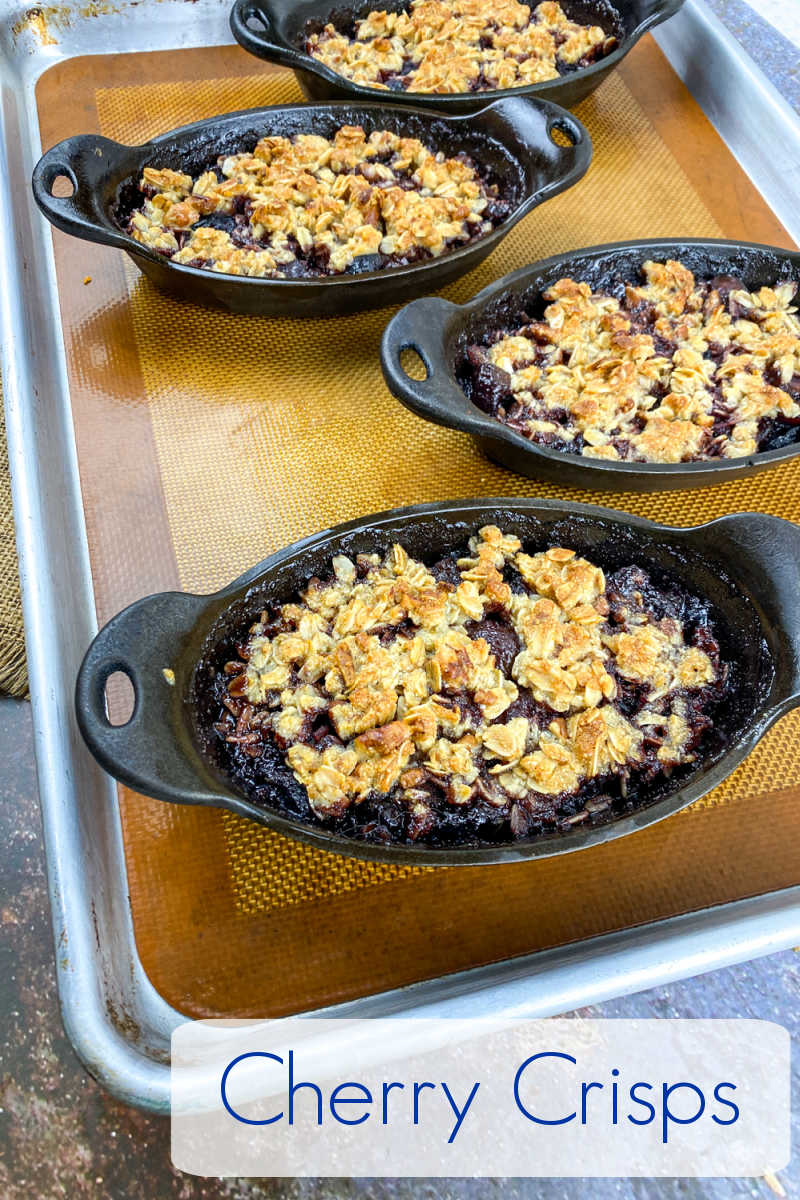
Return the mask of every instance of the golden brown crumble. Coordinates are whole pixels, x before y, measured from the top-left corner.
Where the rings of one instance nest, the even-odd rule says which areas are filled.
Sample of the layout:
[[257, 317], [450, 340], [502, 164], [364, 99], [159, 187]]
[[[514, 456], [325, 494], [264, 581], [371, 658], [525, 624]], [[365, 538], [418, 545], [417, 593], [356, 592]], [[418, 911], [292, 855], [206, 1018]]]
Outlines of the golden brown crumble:
[[317, 817], [334, 820], [369, 797], [394, 793], [411, 815], [412, 840], [433, 826], [431, 787], [437, 788], [451, 807], [481, 803], [508, 813], [522, 802], [531, 811], [602, 777], [626, 778], [632, 772], [653, 774], [693, 760], [698, 728], [698, 701], [722, 679], [715, 640], [707, 636], [704, 647], [686, 642], [681, 621], [647, 610], [648, 578], [641, 573], [609, 583], [601, 569], [569, 548], [557, 546], [535, 554], [525, 554], [518, 538], [487, 525], [471, 540], [465, 557], [449, 559], [449, 572], [427, 567], [396, 544], [386, 555], [335, 556], [328, 580], [313, 579], [302, 596], [252, 625], [238, 661], [227, 664], [227, 714], [217, 730], [226, 740], [258, 759], [267, 736], [277, 742]]
[[469, 348], [474, 401], [533, 440], [566, 451], [612, 461], [679, 462], [749, 455], [795, 437], [794, 427], [800, 422], [800, 322], [792, 302], [797, 284], [785, 281], [752, 293], [729, 275], [702, 281], [678, 261], [643, 263], [644, 283], [621, 286], [615, 294], [592, 290], [587, 283], [564, 277], [543, 294], [548, 303], [541, 320], [490, 337], [491, 346]]
[[611, 52], [617, 41], [598, 26], [583, 25], [569, 19], [559, 4], [547, 1], [533, 8], [512, 0], [413, 0], [406, 11], [392, 12], [376, 10], [355, 23], [355, 37], [350, 37], [329, 24], [306, 39], [306, 51], [337, 73], [363, 86], [423, 93], [460, 93], [521, 87], [554, 79], [567, 70], [583, 67]]
[[380, 130], [367, 135], [361, 126], [342, 126], [331, 139], [311, 134], [262, 138], [251, 152], [220, 157], [216, 166], [195, 177], [167, 168], [144, 167], [139, 186], [146, 200], [131, 216], [127, 229], [136, 240], [182, 264], [205, 267], [222, 273], [275, 278], [341, 273], [368, 257], [371, 269], [439, 255], [486, 234], [508, 214], [508, 207], [465, 157], [448, 158], [415, 139]]

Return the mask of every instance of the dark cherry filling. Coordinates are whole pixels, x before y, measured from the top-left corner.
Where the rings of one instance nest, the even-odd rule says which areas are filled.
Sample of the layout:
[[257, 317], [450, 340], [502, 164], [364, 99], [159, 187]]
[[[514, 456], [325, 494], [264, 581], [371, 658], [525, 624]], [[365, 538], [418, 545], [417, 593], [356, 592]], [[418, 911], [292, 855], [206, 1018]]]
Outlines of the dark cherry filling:
[[[603, 59], [613, 52], [619, 44], [617, 37], [609, 35], [605, 42], [592, 47], [576, 63], [567, 63], [557, 56], [553, 65], [559, 76], [564, 77], [586, 68]], [[406, 54], [399, 70], [378, 70], [374, 82], [385, 85], [391, 91], [415, 91], [415, 80], [410, 74], [419, 66]], [[482, 66], [477, 76], [469, 82], [468, 89], [470, 93], [498, 91], [498, 85], [488, 79]], [[355, 23], [352, 19], [338, 18], [333, 13], [329, 19], [338, 34], [355, 41], [356, 35]], [[308, 21], [306, 25], [302, 48], [310, 57], [320, 57], [315, 53], [316, 47], [310, 37], [321, 32], [318, 21]], [[483, 50], [492, 49], [495, 43], [492, 36], [482, 35], [478, 41], [478, 49]], [[568, 35], [561, 31], [552, 34], [557, 49], [568, 40]], [[529, 86], [520, 81], [508, 90]], [[497, 24], [491, 21], [490, 28], [496, 32]], [[517, 56], [517, 62], [526, 60]]]
[[498, 667], [505, 675], [510, 677], [515, 658], [523, 648], [515, 631], [508, 621], [499, 615], [486, 617], [480, 621], [470, 621], [465, 626], [465, 630], [471, 639], [483, 638], [487, 643]]
[[[581, 454], [585, 444], [580, 431], [571, 438], [561, 437], [555, 432], [531, 431], [527, 425], [531, 419], [544, 420], [565, 430], [574, 428], [571, 416], [563, 407], [547, 408], [543, 401], [531, 407], [520, 404], [513, 394], [511, 376], [491, 362], [486, 350], [507, 336], [524, 336], [537, 343], [536, 354], [528, 363], [513, 363], [515, 369], [530, 365], [554, 365], [561, 361], [558, 355], [548, 354], [551, 344], [547, 324], [524, 314], [520, 326], [493, 328], [477, 343], [467, 346], [457, 370], [458, 381], [472, 402], [486, 413], [537, 444], [570, 454]], [[645, 334], [652, 338], [656, 355], [672, 359], [678, 344], [657, 334], [654, 327], [659, 315], [654, 305], [645, 302], [631, 307], [627, 306], [624, 280], [619, 280], [604, 291], [619, 301], [622, 313], [630, 322], [630, 334]], [[713, 385], [712, 423], [700, 451], [685, 461], [702, 461], [721, 457], [736, 422], [735, 413], [726, 403], [720, 385]], [[757, 435], [757, 452], [779, 449], [800, 442], [800, 418], [780, 414], [760, 419]], [[733, 319], [744, 316], [757, 321], [757, 314], [743, 308], [732, 298], [731, 293], [747, 289], [742, 280], [730, 275], [719, 275], [696, 284], [707, 304], [715, 291]], [[800, 402], [800, 373], [785, 383], [774, 363], [769, 363], [762, 372], [766, 383], [786, 391], [795, 402]], [[743, 347], [710, 341], [703, 357], [712, 360], [717, 367], [730, 358], [747, 351]], [[622, 437], [612, 437], [610, 444], [616, 448], [622, 460], [633, 461], [630, 442]], [[654, 383], [650, 393], [660, 400], [666, 393], [663, 384]], [[644, 417], [636, 417], [630, 425], [639, 434], [645, 426]]]
[[[252, 705], [243, 690], [250, 622], [222, 646], [200, 692], [201, 706], [214, 730], [213, 754], [234, 784], [254, 802], [310, 824], [322, 825], [348, 837], [373, 842], [446, 846], [499, 844], [566, 831], [579, 824], [595, 825], [652, 800], [643, 787], [692, 768], [666, 765], [657, 759], [662, 740], [657, 728], [646, 729], [640, 759], [618, 774], [585, 779], [575, 792], [552, 795], [532, 792], [519, 800], [501, 790], [487, 763], [482, 766], [469, 803], [460, 806], [449, 800], [447, 783], [423, 767], [421, 780], [413, 786], [429, 810], [424, 818], [414, 815], [397, 786], [387, 794], [372, 793], [336, 818], [322, 821], [310, 809], [306, 789], [296, 781], [284, 758], [285, 745], [265, 724], [271, 710], [281, 706], [278, 692], [268, 694], [264, 704]], [[607, 575], [605, 632], [623, 632], [641, 620], [682, 624], [686, 644], [696, 646], [709, 656], [717, 672], [717, 682], [696, 689], [673, 692], [654, 705], [667, 716], [676, 697], [684, 701], [690, 734], [688, 750], [700, 750], [713, 724], [713, 710], [728, 695], [728, 665], [722, 662], [708, 603], [676, 585], [657, 586], [639, 566], [629, 566]], [[498, 607], [481, 620], [468, 622], [464, 631], [473, 639], [483, 638], [506, 677], [522, 647], [507, 610]], [[519, 686], [519, 696], [495, 723], [523, 717], [543, 730], [562, 715], [537, 700], [527, 688]], [[648, 701], [650, 686], [623, 678], [609, 663], [618, 691], [612, 703], [628, 719], [634, 719]], [[342, 746], [325, 708], [308, 715], [296, 740], [320, 750], [330, 745]], [[476, 730], [487, 722], [470, 692], [442, 687], [440, 701], [458, 711], [461, 723]], [[452, 552], [428, 565], [434, 578], [455, 588], [461, 580], [457, 565], [461, 552]], [[413, 634], [415, 627], [407, 620], [400, 625], [376, 631], [384, 643]], [[261, 617], [261, 631], [270, 638], [291, 628], [281, 617]], [[507, 563], [503, 574], [513, 593], [530, 592], [517, 569]], [[366, 559], [355, 563], [360, 577], [369, 569]], [[318, 694], [327, 699], [320, 683]]]
[[[330, 265], [330, 247], [324, 244], [303, 248], [290, 236], [288, 242], [296, 261], [277, 265], [284, 279], [302, 279], [341, 275], [357, 276], [382, 270], [409, 266], [430, 260], [435, 256], [424, 245], [417, 245], [404, 252], [392, 254], [377, 253], [357, 256], [343, 271], [336, 271]], [[186, 230], [171, 230], [178, 244], [178, 250], [182, 249], [195, 229], [207, 227], [228, 233], [236, 248], [251, 250], [273, 250], [268, 238], [255, 238], [250, 223], [250, 202], [244, 197], [236, 197], [234, 213], [215, 212], [201, 218]], [[501, 196], [499, 185], [464, 151], [452, 156], [473, 170], [488, 200], [481, 218], [495, 228], [507, 220], [513, 210], [513, 204]], [[448, 240], [443, 255], [488, 236], [489, 232], [478, 227], [473, 234]], [[419, 185], [408, 172], [399, 171], [386, 186], [397, 186], [407, 191], [421, 190]], [[132, 205], [121, 208], [117, 219], [124, 230], [131, 232], [132, 218], [138, 210], [135, 200]], [[195, 268], [213, 270], [213, 260], [197, 257], [185, 265]], [[220, 181], [224, 180], [220, 159], [195, 172], [196, 176], [213, 169]], [[135, 197], [152, 198], [156, 193], [152, 187], [136, 185]], [[369, 180], [370, 163], [361, 163], [355, 169], [342, 173], [362, 175]], [[373, 160], [390, 164], [395, 152], [390, 151]], [[176, 251], [160, 250], [164, 257], [171, 258]]]

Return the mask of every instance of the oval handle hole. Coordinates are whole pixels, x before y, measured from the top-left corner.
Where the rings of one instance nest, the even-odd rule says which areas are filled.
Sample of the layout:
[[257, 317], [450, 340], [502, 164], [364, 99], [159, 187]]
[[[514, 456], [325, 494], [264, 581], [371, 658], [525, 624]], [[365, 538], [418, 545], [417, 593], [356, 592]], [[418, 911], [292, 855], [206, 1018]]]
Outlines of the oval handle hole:
[[406, 347], [400, 351], [400, 364], [403, 370], [408, 377], [418, 381], [425, 381], [429, 376], [429, 372], [424, 361], [418, 351], [411, 347]]
[[110, 724], [115, 727], [120, 727], [128, 724], [133, 714], [135, 706], [135, 690], [132, 680], [126, 671], [119, 669], [110, 674], [105, 685], [105, 695], [107, 716]]
[[76, 189], [73, 180], [68, 176], [64, 174], [58, 174], [53, 180], [50, 186], [50, 194], [55, 198], [68, 198], [74, 195]]
[[250, 30], [255, 33], [262, 35], [268, 33], [268, 27], [266, 21], [259, 14], [249, 13], [245, 19], [245, 26]]
[[572, 129], [564, 123], [557, 121], [552, 124], [548, 131], [551, 140], [557, 145], [564, 148], [576, 145], [576, 138]]

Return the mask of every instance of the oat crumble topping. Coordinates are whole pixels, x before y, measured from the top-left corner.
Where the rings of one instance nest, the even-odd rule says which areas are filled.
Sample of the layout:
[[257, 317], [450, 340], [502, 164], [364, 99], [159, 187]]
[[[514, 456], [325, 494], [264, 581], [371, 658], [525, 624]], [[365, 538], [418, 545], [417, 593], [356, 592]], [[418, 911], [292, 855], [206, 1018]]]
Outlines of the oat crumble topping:
[[353, 25], [352, 36], [328, 23], [320, 33], [310, 33], [305, 42], [306, 51], [337, 73], [361, 85], [390, 90], [405, 90], [418, 93], [450, 93], [477, 92], [520, 87], [555, 79], [566, 72], [588, 66], [614, 49], [618, 41], [598, 26], [587, 26], [570, 20], [558, 3], [544, 2], [533, 9], [514, 0], [415, 0], [402, 12], [373, 11]]
[[628, 780], [650, 780], [694, 759], [699, 740], [712, 721], [705, 710], [722, 694], [726, 672], [702, 602], [657, 590], [643, 571], [631, 566], [611, 575], [562, 545], [528, 555], [517, 538], [488, 525], [470, 540], [465, 556], [447, 555], [429, 568], [396, 544], [386, 555], [334, 556], [330, 578], [312, 580], [298, 600], [261, 615], [217, 678], [220, 719], [214, 728], [230, 754], [229, 770], [246, 785], [276, 765], [267, 750], [277, 751], [307, 795], [308, 818], [344, 826], [356, 836], [406, 841], [462, 838], [490, 825], [512, 838], [592, 819], [612, 804], [605, 788], [625, 797]]
[[475, 403], [531, 440], [555, 449], [613, 461], [677, 463], [725, 457], [738, 458], [794, 442], [800, 435], [800, 321], [792, 301], [798, 284], [784, 281], [752, 293], [732, 275], [699, 280], [678, 261], [643, 263], [644, 282], [593, 293], [587, 283], [564, 277], [543, 294], [548, 303], [541, 320], [532, 320], [513, 330], [496, 330], [482, 344], [469, 347], [462, 377]]
[[510, 207], [465, 154], [449, 158], [418, 141], [382, 129], [367, 135], [361, 126], [342, 126], [331, 139], [311, 134], [262, 138], [251, 152], [225, 156], [195, 178], [170, 168], [145, 167], [139, 185], [145, 201], [131, 216], [126, 229], [136, 240], [179, 263], [230, 274], [275, 278], [294, 278], [379, 269], [438, 256], [488, 233], [509, 215]]

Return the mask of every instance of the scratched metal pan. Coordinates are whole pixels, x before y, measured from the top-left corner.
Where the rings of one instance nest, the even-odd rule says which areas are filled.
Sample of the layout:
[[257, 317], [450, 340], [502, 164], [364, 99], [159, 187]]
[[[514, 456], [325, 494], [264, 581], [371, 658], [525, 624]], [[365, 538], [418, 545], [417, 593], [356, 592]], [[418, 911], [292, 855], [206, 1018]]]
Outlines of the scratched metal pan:
[[[0, 115], [0, 189], [4, 218], [0, 225], [0, 326], [6, 418], [22, 579], [45, 858], [56, 948], [54, 963], [66, 1031], [84, 1065], [122, 1103], [168, 1114], [170, 1033], [187, 1018], [158, 993], [143, 969], [134, 934], [122, 830], [114, 783], [86, 750], [75, 723], [73, 693], [79, 664], [96, 630], [94, 591], [75, 443], [75, 400], [64, 356], [71, 339], [62, 330], [62, 296], [56, 288], [52, 246], [28, 185], [41, 150], [36, 80], [59, 60], [128, 52], [169, 52], [177, 79], [184, 47], [219, 46], [226, 41], [229, 4], [208, 0], [187, 4], [142, 0], [137, 7], [116, 4], [63, 6], [64, 21], [47, 21], [59, 44], [42, 42], [33, 17], [20, 34], [20, 0], [0, 0], [1, 56], [6, 84]], [[396, 1012], [411, 1016], [507, 1015], [546, 1016], [735, 963], [800, 944], [800, 890], [771, 881], [760, 895], [630, 927], [338, 1005], [325, 1014], [366, 1017]], [[800, 121], [703, 0], [687, 0], [680, 13], [654, 32], [672, 70], [678, 73], [792, 237], [800, 243], [800, 214], [793, 163], [800, 163]], [[131, 599], [147, 590], [130, 564], [135, 548], [119, 546], [119, 564]]]
[[525, 96], [549, 100], [570, 109], [575, 106], [604, 80], [646, 32], [669, 18], [679, 10], [685, 0], [595, 0], [562, 0], [562, 6], [570, 18], [602, 27], [606, 33], [617, 38], [616, 49], [592, 65], [568, 72], [560, 78], [522, 87], [488, 92], [440, 94], [387, 90], [357, 84], [332, 70], [304, 50], [306, 38], [330, 21], [343, 32], [373, 9], [396, 11], [408, 8], [408, 0], [362, 0], [349, 4], [336, 4], [331, 0], [236, 0], [229, 19], [233, 35], [242, 47], [259, 58], [293, 69], [305, 95], [314, 100], [387, 97], [394, 103], [421, 105], [460, 113], [479, 112], [488, 97]]
[[[696, 487], [748, 476], [800, 455], [799, 431], [789, 423], [779, 440], [787, 444], [742, 458], [725, 458], [676, 464], [619, 462], [590, 458], [540, 446], [474, 405], [458, 381], [467, 346], [499, 326], [522, 325], [525, 310], [536, 312], [543, 291], [565, 275], [586, 281], [597, 290], [623, 281], [640, 282], [640, 267], [645, 260], [679, 259], [700, 278], [731, 273], [751, 289], [789, 279], [800, 282], [800, 252], [757, 244], [723, 240], [661, 239], [615, 243], [578, 250], [542, 260], [510, 274], [488, 286], [467, 303], [459, 306], [437, 297], [424, 298], [407, 305], [389, 322], [382, 339], [381, 356], [384, 376], [392, 393], [407, 407], [426, 420], [471, 434], [488, 457], [521, 474], [592, 490], [643, 491]], [[419, 355], [428, 374], [424, 380], [412, 378], [406, 371], [401, 356], [409, 348]]]
[[[578, 182], [588, 168], [592, 152], [590, 138], [580, 121], [553, 103], [516, 97], [497, 101], [488, 96], [479, 112], [470, 117], [356, 101], [332, 104], [275, 106], [219, 116], [165, 133], [140, 146], [125, 146], [95, 134], [74, 136], [47, 150], [34, 169], [31, 186], [38, 205], [54, 226], [70, 235], [122, 249], [156, 285], [184, 298], [244, 313], [298, 317], [329, 316], [401, 302], [439, 288], [479, 265], [518, 221], [542, 203]], [[330, 136], [347, 124], [363, 126], [367, 132], [386, 128], [401, 136], [412, 136], [452, 156], [464, 151], [475, 159], [511, 207], [510, 215], [490, 233], [448, 253], [412, 265], [318, 278], [276, 280], [232, 275], [179, 264], [134, 240], [123, 228], [132, 209], [141, 201], [136, 184], [144, 166], [171, 167], [196, 175], [215, 163], [218, 156], [250, 150], [261, 137], [309, 133]], [[58, 177], [68, 178], [74, 191], [67, 197], [52, 194]]]
[[[108, 772], [135, 790], [165, 801], [223, 807], [320, 848], [373, 860], [434, 865], [500, 863], [579, 850], [640, 830], [695, 801], [728, 776], [780, 716], [800, 702], [800, 527], [779, 518], [752, 513], [729, 516], [698, 527], [671, 528], [603, 508], [544, 500], [503, 498], [420, 505], [370, 516], [315, 534], [275, 554], [223, 590], [209, 597], [167, 592], [141, 600], [112, 619], [95, 638], [80, 668], [76, 692], [77, 721], [90, 750]], [[325, 573], [332, 555], [384, 552], [396, 541], [428, 561], [465, 543], [487, 521], [518, 535], [529, 549], [559, 542], [575, 548], [609, 570], [636, 563], [649, 570], [655, 581], [671, 582], [709, 601], [723, 658], [733, 664], [729, 694], [716, 712], [714, 729], [701, 746], [696, 763], [677, 768], [670, 778], [639, 786], [633, 800], [615, 802], [607, 812], [564, 831], [534, 839], [442, 848], [403, 844], [373, 844], [335, 832], [311, 816], [288, 817], [277, 810], [282, 799], [297, 803], [297, 786], [288, 767], [280, 761], [267, 781], [265, 803], [251, 801], [228, 777], [221, 753], [223, 745], [212, 730], [219, 706], [210, 696], [211, 678], [230, 658], [258, 611], [289, 599], [312, 575]], [[114, 671], [128, 675], [135, 693], [134, 712], [126, 725], [112, 725], [107, 718], [105, 687]], [[175, 672], [171, 686], [165, 679], [164, 670]]]

